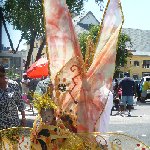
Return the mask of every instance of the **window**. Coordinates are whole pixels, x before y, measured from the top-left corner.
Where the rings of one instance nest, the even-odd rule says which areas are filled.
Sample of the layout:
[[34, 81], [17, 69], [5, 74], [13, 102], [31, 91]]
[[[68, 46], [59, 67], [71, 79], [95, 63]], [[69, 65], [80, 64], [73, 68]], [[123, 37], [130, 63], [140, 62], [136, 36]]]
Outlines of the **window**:
[[139, 66], [139, 61], [134, 61], [134, 66]]
[[143, 68], [150, 68], [150, 60], [143, 60]]
[[138, 80], [138, 75], [136, 74], [134, 74], [133, 77], [134, 80]]

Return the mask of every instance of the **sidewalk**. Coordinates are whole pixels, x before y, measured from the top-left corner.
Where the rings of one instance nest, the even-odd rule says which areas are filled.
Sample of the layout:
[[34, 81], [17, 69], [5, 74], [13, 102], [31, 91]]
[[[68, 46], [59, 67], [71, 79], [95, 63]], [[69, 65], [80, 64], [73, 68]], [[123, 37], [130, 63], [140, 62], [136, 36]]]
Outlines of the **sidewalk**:
[[[37, 110], [34, 108], [33, 107], [33, 111], [28, 109], [30, 108], [27, 104], [26, 106], [25, 112], [26, 120], [26, 124], [27, 122], [26, 126], [29, 127], [33, 127], [33, 123], [35, 119], [38, 114]], [[19, 111], [19, 117], [21, 120], [21, 114]]]

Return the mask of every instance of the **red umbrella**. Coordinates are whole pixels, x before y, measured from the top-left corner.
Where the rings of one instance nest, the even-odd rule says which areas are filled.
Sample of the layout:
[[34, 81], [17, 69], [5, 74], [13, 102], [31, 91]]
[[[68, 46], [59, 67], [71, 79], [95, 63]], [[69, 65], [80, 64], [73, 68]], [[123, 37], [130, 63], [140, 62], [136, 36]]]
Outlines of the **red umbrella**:
[[40, 59], [31, 65], [31, 66], [27, 71], [27, 76], [30, 78], [38, 78], [47, 77], [48, 75], [48, 60], [45, 58], [40, 58]]

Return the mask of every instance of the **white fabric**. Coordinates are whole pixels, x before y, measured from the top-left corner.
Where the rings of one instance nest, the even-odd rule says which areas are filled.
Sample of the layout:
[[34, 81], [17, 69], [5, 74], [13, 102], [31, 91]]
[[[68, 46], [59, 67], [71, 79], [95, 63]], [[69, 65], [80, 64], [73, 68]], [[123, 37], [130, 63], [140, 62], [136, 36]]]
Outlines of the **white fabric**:
[[113, 104], [113, 93], [110, 91], [109, 93], [107, 102], [104, 110], [102, 114], [101, 115], [99, 125], [97, 131], [103, 133], [107, 132], [108, 130], [109, 123], [110, 119], [110, 115]]

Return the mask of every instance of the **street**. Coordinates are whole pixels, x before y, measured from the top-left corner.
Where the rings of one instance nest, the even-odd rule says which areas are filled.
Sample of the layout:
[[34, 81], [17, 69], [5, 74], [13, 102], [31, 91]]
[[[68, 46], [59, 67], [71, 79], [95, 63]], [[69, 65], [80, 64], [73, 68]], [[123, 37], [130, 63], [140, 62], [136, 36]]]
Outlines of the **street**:
[[109, 128], [109, 132], [119, 132], [125, 134], [127, 134], [136, 138], [142, 141], [149, 146], [150, 146], [150, 101], [148, 101], [145, 103], [136, 102], [136, 98], [135, 100], [134, 109], [132, 110], [131, 117], [123, 117], [119, 115], [113, 116], [116, 112], [117, 111], [113, 111], [113, 115], [110, 118]]
[[[150, 146], [150, 100], [145, 103], [136, 102], [136, 98], [134, 104], [134, 109], [132, 110], [131, 117], [123, 117], [119, 115], [113, 115], [118, 112], [117, 111], [113, 111], [112, 116], [110, 116], [110, 120], [108, 133], [109, 132], [117, 132], [129, 135], [130, 136], [134, 137], [142, 141], [149, 146]], [[26, 113], [27, 125], [28, 127], [32, 127], [34, 119], [36, 118], [37, 112], [34, 108], [34, 116], [32, 111], [28, 111], [29, 107], [27, 105], [26, 109]]]

